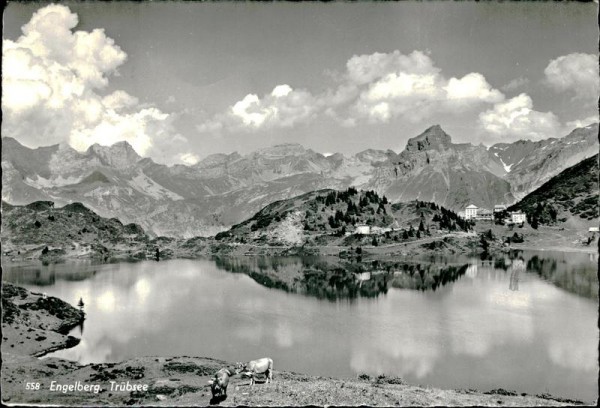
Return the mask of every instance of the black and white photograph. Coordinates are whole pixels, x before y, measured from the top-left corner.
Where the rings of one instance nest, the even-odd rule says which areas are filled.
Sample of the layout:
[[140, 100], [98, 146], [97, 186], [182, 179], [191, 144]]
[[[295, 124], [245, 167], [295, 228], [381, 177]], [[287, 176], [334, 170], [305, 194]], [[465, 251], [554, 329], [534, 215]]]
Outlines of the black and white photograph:
[[1, 128], [1, 255], [2, 277], [1, 403], [13, 406], [597, 406], [599, 368], [599, 99], [598, 2], [394, 1], [387, 2], [119, 1], [8, 1], [3, 10]]

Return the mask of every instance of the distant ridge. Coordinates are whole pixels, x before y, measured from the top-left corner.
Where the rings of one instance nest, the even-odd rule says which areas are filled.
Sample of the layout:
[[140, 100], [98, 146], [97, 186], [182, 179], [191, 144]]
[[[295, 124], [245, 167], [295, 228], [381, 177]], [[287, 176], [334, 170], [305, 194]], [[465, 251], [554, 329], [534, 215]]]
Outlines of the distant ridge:
[[72, 202], [81, 202], [105, 217], [117, 217], [126, 222], [133, 222], [158, 235], [188, 237], [214, 235], [251, 216], [270, 203], [321, 189], [343, 190], [351, 186], [384, 195], [392, 202], [429, 201], [458, 212], [470, 203], [489, 208], [496, 204], [512, 204], [565, 169], [598, 152], [598, 124], [572, 131], [565, 138], [544, 140], [536, 142], [524, 141], [487, 147], [452, 143], [452, 137], [438, 125], [431, 126], [417, 136], [408, 139], [405, 150], [399, 153], [389, 150], [367, 149], [352, 156], [335, 153], [327, 156], [292, 142], [265, 148], [243, 155], [236, 153], [211, 155], [192, 166], [181, 165], [167, 166], [155, 163], [151, 158], [141, 158], [128, 143], [122, 142], [109, 146], [94, 145], [81, 154], [65, 144], [30, 149], [7, 137], [2, 137], [2, 200], [12, 204], [25, 204], [38, 200], [54, 201], [59, 206]]

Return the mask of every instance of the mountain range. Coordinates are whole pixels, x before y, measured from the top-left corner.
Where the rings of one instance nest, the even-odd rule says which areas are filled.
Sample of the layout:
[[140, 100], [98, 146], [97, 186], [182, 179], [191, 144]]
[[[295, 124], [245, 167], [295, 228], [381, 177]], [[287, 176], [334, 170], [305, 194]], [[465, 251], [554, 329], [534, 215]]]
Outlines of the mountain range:
[[56, 145], [31, 149], [8, 137], [2, 137], [2, 200], [16, 206], [40, 200], [54, 201], [57, 207], [75, 202], [81, 202], [104, 218], [117, 217], [125, 223], [138, 223], [150, 234], [185, 237], [212, 235], [248, 218], [270, 203], [321, 189], [344, 189], [350, 186], [365, 190], [372, 190], [394, 202], [415, 200], [430, 201], [457, 211], [470, 203], [489, 208], [496, 204], [511, 204], [537, 188], [564, 169], [598, 153], [598, 124], [575, 130], [563, 138], [497, 144], [490, 147], [453, 143], [451, 137], [439, 126], [432, 126], [419, 135], [408, 140], [405, 150], [399, 152], [369, 149], [349, 157], [338, 153], [326, 156], [297, 144], [284, 144], [258, 150], [245, 155], [236, 153], [211, 155], [193, 166], [177, 165], [167, 166], [139, 156], [126, 141], [109, 146], [92, 145], [84, 152], [79, 152], [66, 145]]

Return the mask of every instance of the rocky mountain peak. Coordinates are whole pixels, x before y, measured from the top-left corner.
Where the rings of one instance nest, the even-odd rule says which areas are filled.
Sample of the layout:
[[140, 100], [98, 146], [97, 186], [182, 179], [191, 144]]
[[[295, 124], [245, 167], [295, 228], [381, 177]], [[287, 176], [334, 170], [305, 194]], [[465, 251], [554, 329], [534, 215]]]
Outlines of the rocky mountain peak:
[[89, 156], [97, 156], [103, 164], [121, 169], [126, 168], [138, 162], [141, 158], [129, 143], [125, 141], [121, 141], [109, 146], [102, 146], [96, 143], [89, 147], [86, 153]]
[[355, 154], [355, 157], [360, 160], [364, 162], [382, 162], [388, 159], [389, 151], [387, 152], [382, 150], [368, 149]]
[[202, 169], [207, 168], [214, 167], [224, 165], [233, 162], [242, 158], [242, 156], [238, 152], [234, 152], [229, 154], [222, 153], [212, 154], [206, 157], [191, 167]]
[[442, 129], [440, 125], [434, 125], [429, 128], [419, 135], [408, 140], [406, 148], [407, 151], [437, 150], [440, 151], [446, 150], [452, 143], [451, 137]]
[[9, 147], [16, 146], [21, 146], [21, 144], [15, 139], [11, 137], [6, 136], [2, 136], [1, 140], [2, 142], [2, 146], [5, 148], [11, 146]]
[[587, 126], [575, 129], [565, 137], [565, 140], [571, 141], [574, 140], [580, 140], [585, 139], [591, 136], [597, 136], [599, 131], [599, 123], [593, 123]]
[[308, 150], [301, 145], [297, 143], [284, 143], [261, 149], [260, 149], [255, 152], [261, 155], [270, 156], [296, 156], [306, 154]]

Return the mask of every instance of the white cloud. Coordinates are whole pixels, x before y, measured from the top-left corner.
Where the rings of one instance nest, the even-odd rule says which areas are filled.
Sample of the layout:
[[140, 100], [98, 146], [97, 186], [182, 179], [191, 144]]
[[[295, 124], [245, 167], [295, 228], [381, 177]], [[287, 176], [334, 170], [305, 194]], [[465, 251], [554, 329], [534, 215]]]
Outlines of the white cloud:
[[346, 75], [349, 81], [358, 85], [368, 84], [393, 72], [402, 72], [408, 74], [420, 75], [431, 74], [438, 74], [440, 70], [434, 66], [433, 62], [427, 54], [417, 50], [408, 55], [403, 55], [397, 50], [390, 53], [375, 53], [367, 55], [354, 56], [349, 59], [346, 65], [347, 71]]
[[102, 99], [102, 103], [107, 109], [114, 110], [122, 110], [128, 108], [134, 107], [139, 103], [138, 99], [134, 97], [123, 91], [118, 90], [106, 96]]
[[591, 98], [593, 103], [597, 102], [599, 90], [599, 81], [598, 56], [593, 54], [573, 53], [567, 55], [558, 57], [550, 62], [544, 71], [547, 83], [555, 90], [561, 92], [565, 92], [569, 91], [574, 92], [576, 98], [585, 99]]
[[499, 91], [492, 88], [487, 82], [484, 76], [478, 73], [471, 73], [466, 75], [462, 79], [452, 78], [449, 80], [448, 85], [444, 88], [447, 93], [447, 98], [451, 101], [458, 101], [462, 103], [473, 101], [481, 101], [491, 103], [496, 103], [502, 101], [504, 98], [503, 94]]
[[235, 103], [231, 109], [232, 114], [238, 118], [246, 125], [257, 127], [261, 126], [269, 115], [275, 113], [274, 109], [266, 107], [261, 109], [259, 97], [254, 94], [247, 94], [242, 100]]
[[397, 50], [390, 53], [376, 53], [351, 57], [346, 64], [346, 71], [338, 76], [339, 80], [336, 86], [314, 96], [306, 90], [296, 90], [286, 84], [276, 86], [271, 93], [260, 98], [255, 94], [249, 94], [231, 106], [226, 113], [216, 115], [197, 126], [200, 132], [219, 132], [224, 129], [235, 131], [245, 129], [249, 130], [290, 127], [311, 121], [319, 115], [330, 118], [347, 127], [355, 126], [360, 121], [369, 123], [388, 122], [397, 116], [412, 121], [418, 121], [440, 112], [462, 112], [484, 104], [498, 103], [504, 99], [504, 95], [489, 84], [483, 75], [471, 72], [460, 78], [445, 78], [428, 54], [416, 50], [406, 56]]
[[529, 83], [529, 79], [524, 77], [521, 77], [514, 79], [509, 82], [500, 88], [504, 91], [507, 92], [514, 91], [525, 86]]
[[600, 120], [598, 114], [581, 119], [577, 119], [572, 121], [567, 122], [566, 125], [567, 131], [574, 130], [572, 129], [578, 128], [585, 127], [595, 123], [598, 123]]
[[270, 93], [260, 98], [255, 94], [249, 94], [231, 106], [225, 113], [216, 115], [200, 124], [197, 128], [200, 132], [208, 132], [219, 133], [222, 129], [235, 130], [245, 130], [250, 131], [259, 129], [288, 128], [300, 123], [311, 121], [321, 103], [308, 92], [304, 90], [296, 90], [286, 84], [276, 86]]
[[109, 77], [117, 73], [117, 68], [125, 62], [127, 56], [102, 29], [95, 29], [90, 32], [72, 30], [78, 25], [78, 16], [65, 6], [52, 4], [38, 10], [22, 28], [23, 35], [15, 41], [3, 40], [2, 110], [4, 117], [2, 124], [2, 134], [14, 137], [26, 145], [33, 147], [68, 141], [74, 148], [81, 150], [94, 143], [105, 145], [120, 141], [127, 141], [142, 155], [157, 150], [162, 151], [161, 146], [169, 143], [172, 119], [170, 115], [150, 106], [141, 106], [136, 98], [120, 90], [103, 97], [101, 92], [107, 87]]
[[197, 163], [200, 159], [198, 155], [191, 153], [185, 153], [180, 155], [180, 160], [184, 163], [188, 165], [193, 165]]
[[271, 95], [275, 97], [284, 97], [288, 95], [292, 92], [292, 88], [289, 85], [285, 84], [284, 85], [280, 85], [275, 87], [272, 92]]
[[[109, 108], [101, 113], [102, 116], [95, 126], [90, 126], [93, 122], [83, 120], [82, 126], [74, 126], [69, 139], [71, 146], [78, 150], [83, 150], [95, 143], [106, 145], [110, 145], [123, 140], [128, 141], [137, 152], [143, 155], [148, 153], [149, 149], [153, 146], [152, 130], [161, 130], [152, 128], [153, 126], [160, 128], [164, 120], [168, 118], [168, 115], [161, 112], [157, 109], [153, 108], [147, 108], [130, 114], [120, 113]], [[85, 117], [86, 112], [82, 113]]]
[[407, 56], [395, 51], [388, 54], [374, 54], [351, 58], [347, 65], [348, 70], [347, 77], [358, 86], [363, 86], [360, 95], [349, 111], [349, 115], [365, 118], [370, 122], [387, 122], [396, 117], [415, 122], [423, 120], [437, 113], [464, 111], [486, 103], [495, 103], [503, 100], [505, 95], [490, 86], [483, 75], [476, 73], [469, 73], [461, 78], [445, 78], [429, 56], [419, 51], [414, 51]]
[[538, 140], [553, 137], [560, 136], [561, 126], [556, 116], [551, 112], [540, 112], [533, 110], [533, 104], [531, 98], [526, 94], [523, 93], [515, 97], [504, 102], [496, 104], [493, 108], [479, 114], [479, 123], [483, 130], [489, 134], [496, 142], [511, 142], [521, 139]]

